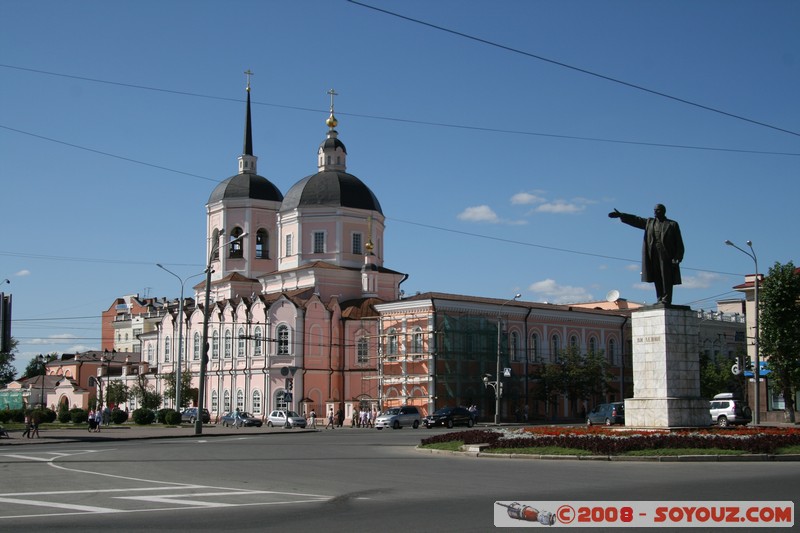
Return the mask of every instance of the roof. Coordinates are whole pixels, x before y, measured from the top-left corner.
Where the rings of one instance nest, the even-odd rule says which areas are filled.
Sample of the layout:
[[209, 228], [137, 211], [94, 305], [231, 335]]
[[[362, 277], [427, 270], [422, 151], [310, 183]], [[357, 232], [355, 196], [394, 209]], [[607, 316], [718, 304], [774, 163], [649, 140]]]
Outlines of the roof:
[[264, 177], [256, 174], [248, 173], [241, 173], [226, 179], [219, 184], [212, 192], [207, 203], [211, 203], [227, 199], [242, 198], [281, 202], [283, 199], [283, 195], [277, 187]]
[[382, 214], [382, 209], [378, 200], [373, 193], [360, 179], [353, 175], [343, 171], [326, 170], [304, 178], [295, 184], [287, 193], [281, 206], [281, 211], [289, 210], [303, 207], [326, 206], [337, 206], [376, 211]]

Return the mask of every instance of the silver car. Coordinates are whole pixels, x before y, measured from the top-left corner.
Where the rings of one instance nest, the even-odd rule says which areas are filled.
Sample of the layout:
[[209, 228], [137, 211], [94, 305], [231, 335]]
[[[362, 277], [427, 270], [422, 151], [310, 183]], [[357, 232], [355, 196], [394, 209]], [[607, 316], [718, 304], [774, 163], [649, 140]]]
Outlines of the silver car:
[[403, 406], [390, 408], [381, 413], [375, 420], [375, 428], [380, 430], [386, 427], [390, 427], [396, 429], [409, 426], [415, 429], [418, 428], [421, 422], [421, 416], [417, 407], [411, 406]]
[[711, 423], [716, 424], [721, 427], [726, 427], [730, 425], [744, 425], [750, 422], [752, 418], [751, 408], [742, 399], [738, 398], [732, 393], [722, 393], [714, 396], [714, 399], [710, 403], [710, 409]]
[[[267, 427], [287, 427], [287, 411], [281, 410], [274, 410], [269, 415], [267, 419]], [[294, 411], [288, 411], [288, 427], [293, 428], [297, 427], [301, 428], [305, 428], [307, 423], [305, 418]]]

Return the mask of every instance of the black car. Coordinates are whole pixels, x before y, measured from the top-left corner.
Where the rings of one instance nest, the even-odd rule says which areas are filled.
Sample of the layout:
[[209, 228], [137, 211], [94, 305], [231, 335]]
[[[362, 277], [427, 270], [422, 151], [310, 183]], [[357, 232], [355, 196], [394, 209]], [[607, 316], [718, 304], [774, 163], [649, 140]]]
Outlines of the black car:
[[[181, 422], [188, 422], [193, 424], [197, 419], [197, 408], [188, 408], [181, 412]], [[202, 423], [210, 423], [210, 412], [206, 409], [202, 409]]]
[[456, 425], [465, 425], [471, 428], [474, 424], [474, 419], [472, 413], [467, 409], [463, 407], [445, 407], [437, 410], [423, 419], [423, 424], [428, 428], [439, 425], [445, 426], [451, 428]]
[[613, 402], [615, 403], [600, 404], [587, 415], [587, 425], [590, 426], [594, 424], [603, 424], [608, 426], [616, 424], [624, 425], [624, 402]]
[[[242, 411], [238, 413], [239, 423], [240, 426], [249, 427], [261, 427], [263, 423], [260, 419], [254, 417], [250, 414]], [[220, 423], [223, 427], [230, 426], [236, 427], [236, 412], [229, 412], [220, 418]]]

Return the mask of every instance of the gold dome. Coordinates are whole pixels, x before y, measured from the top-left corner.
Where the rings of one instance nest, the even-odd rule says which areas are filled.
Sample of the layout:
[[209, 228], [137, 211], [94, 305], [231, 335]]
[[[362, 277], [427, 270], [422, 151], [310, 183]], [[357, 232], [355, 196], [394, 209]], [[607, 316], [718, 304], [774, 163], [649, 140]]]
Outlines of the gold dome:
[[331, 128], [335, 128], [338, 124], [338, 122], [336, 118], [334, 116], [332, 112], [331, 114], [326, 121], [326, 125]]

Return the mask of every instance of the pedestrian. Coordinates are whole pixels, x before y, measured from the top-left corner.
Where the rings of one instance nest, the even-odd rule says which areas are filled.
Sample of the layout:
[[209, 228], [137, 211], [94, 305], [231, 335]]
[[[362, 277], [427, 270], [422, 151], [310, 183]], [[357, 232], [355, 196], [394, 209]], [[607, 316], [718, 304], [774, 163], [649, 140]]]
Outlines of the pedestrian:
[[238, 407], [235, 411], [234, 416], [234, 427], [237, 429], [241, 428], [240, 427], [242, 422], [241, 415], [239, 408]]
[[40, 414], [37, 410], [32, 416], [32, 432], [29, 438], [39, 438], [39, 425], [41, 421]]
[[358, 408], [357, 407], [353, 409], [351, 421], [351, 428], [359, 427], [360, 425], [360, 420]]
[[332, 408], [331, 408], [328, 413], [328, 421], [325, 427], [326, 430], [330, 425], [330, 429], [334, 429], [334, 413]]
[[29, 411], [25, 416], [25, 430], [22, 435], [22, 438], [31, 438], [32, 419]]
[[529, 419], [529, 407], [526, 403], [523, 408], [523, 412], [524, 422], [527, 423]]
[[315, 411], [313, 408], [310, 412], [309, 416], [310, 420], [310, 428], [316, 429], [317, 428], [316, 424], [316, 420], [317, 416]]
[[369, 427], [369, 411], [368, 409], [364, 409], [360, 411], [360, 427]]
[[103, 419], [103, 425], [108, 426], [109, 426], [110, 422], [111, 412], [110, 408], [107, 405], [103, 410], [102, 421]]
[[343, 427], [344, 419], [345, 418], [343, 410], [339, 408], [336, 413], [337, 425], [339, 428]]

